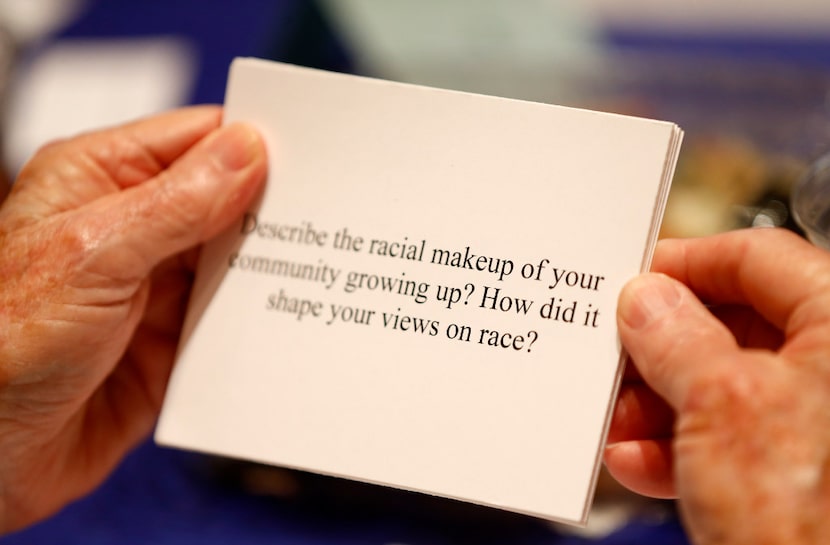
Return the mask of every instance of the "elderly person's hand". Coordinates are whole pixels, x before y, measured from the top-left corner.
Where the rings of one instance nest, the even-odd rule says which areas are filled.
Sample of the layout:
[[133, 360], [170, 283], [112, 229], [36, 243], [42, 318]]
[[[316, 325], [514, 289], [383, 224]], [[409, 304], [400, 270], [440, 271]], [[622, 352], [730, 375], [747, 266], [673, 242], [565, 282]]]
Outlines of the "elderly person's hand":
[[640, 374], [630, 373], [620, 394], [605, 456], [607, 467], [624, 485], [643, 494], [661, 497], [679, 496], [680, 509], [694, 544], [784, 544], [827, 543], [830, 538], [830, 280], [830, 255], [783, 231], [763, 229], [729, 233], [708, 239], [661, 241], [655, 256], [654, 273], [640, 276], [627, 285], [620, 297], [618, 320], [621, 338]]
[[241, 215], [261, 186], [267, 168], [263, 142], [251, 128], [237, 124], [219, 128], [222, 111], [216, 106], [181, 110], [109, 130], [92, 133], [46, 146], [25, 166], [0, 211], [0, 533], [18, 529], [48, 515], [100, 483], [122, 456], [151, 430], [157, 416], [173, 360], [191, 280], [195, 254], [185, 251], [216, 235]]

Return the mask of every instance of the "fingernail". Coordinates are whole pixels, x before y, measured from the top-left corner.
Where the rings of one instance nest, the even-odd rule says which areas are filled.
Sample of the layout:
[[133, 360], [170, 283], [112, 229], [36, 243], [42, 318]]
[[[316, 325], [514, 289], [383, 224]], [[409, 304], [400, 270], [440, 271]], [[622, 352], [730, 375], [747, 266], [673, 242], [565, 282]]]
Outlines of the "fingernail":
[[218, 130], [207, 148], [208, 152], [219, 161], [222, 167], [230, 172], [244, 169], [254, 162], [264, 152], [260, 136], [253, 128], [241, 123], [233, 123]]
[[624, 287], [619, 300], [618, 315], [628, 326], [634, 329], [640, 329], [670, 313], [680, 305], [681, 297], [676, 281], [664, 275], [654, 273], [641, 275], [631, 281]]

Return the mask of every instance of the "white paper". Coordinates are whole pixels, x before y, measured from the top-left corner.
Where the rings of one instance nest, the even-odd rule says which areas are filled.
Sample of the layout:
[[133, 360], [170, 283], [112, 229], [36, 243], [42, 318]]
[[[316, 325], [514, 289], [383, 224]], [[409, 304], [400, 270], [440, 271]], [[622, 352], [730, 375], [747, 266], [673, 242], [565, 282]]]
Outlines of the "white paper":
[[[269, 148], [270, 172], [262, 203], [224, 236], [204, 249], [181, 349], [156, 435], [160, 443], [430, 493], [571, 523], [585, 523], [597, 475], [609, 413], [619, 380], [620, 353], [614, 319], [619, 288], [648, 262], [681, 134], [674, 124], [380, 81], [243, 58], [233, 64], [226, 103], [226, 122], [245, 120], [260, 129]], [[289, 264], [308, 265], [294, 279]]]
[[197, 65], [192, 45], [180, 38], [73, 39], [59, 41], [41, 52], [20, 76], [12, 91], [6, 130], [10, 138], [3, 153], [16, 172], [37, 149], [49, 141], [107, 125], [113, 125], [185, 104], [194, 82]]

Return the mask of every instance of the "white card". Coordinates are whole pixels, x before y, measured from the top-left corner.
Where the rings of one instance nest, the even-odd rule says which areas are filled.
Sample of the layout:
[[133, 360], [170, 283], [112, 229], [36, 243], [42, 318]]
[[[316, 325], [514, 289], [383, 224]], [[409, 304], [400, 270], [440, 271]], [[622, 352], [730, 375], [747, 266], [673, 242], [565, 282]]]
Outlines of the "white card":
[[156, 434], [159, 443], [440, 495], [578, 525], [586, 520], [599, 468], [605, 433], [622, 367], [614, 315], [617, 296], [624, 282], [648, 266], [679, 146], [681, 130], [669, 123], [387, 82], [244, 58], [233, 63], [226, 102], [226, 122], [245, 120], [260, 129], [269, 148], [270, 176], [261, 204], [203, 252], [179, 355]]

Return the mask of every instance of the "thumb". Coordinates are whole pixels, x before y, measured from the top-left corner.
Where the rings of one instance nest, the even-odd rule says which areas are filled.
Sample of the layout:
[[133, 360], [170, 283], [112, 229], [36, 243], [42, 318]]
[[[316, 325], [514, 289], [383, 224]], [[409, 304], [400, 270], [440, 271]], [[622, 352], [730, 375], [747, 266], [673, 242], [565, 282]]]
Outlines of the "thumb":
[[734, 370], [740, 349], [729, 329], [714, 316], [685, 285], [665, 275], [651, 273], [638, 276], [625, 286], [619, 298], [617, 318], [621, 341], [632, 358], [645, 381], [676, 410], [683, 408], [691, 391], [702, 381]]
[[107, 226], [99, 236], [100, 243], [106, 247], [98, 250], [113, 250], [123, 259], [128, 254], [133, 274], [145, 274], [162, 260], [211, 238], [229, 226], [246, 208], [260, 189], [266, 173], [266, 152], [261, 138], [255, 130], [241, 123], [235, 123], [215, 130], [185, 153], [167, 169], [152, 179], [112, 196], [115, 201], [102, 199], [94, 203], [98, 227]]

